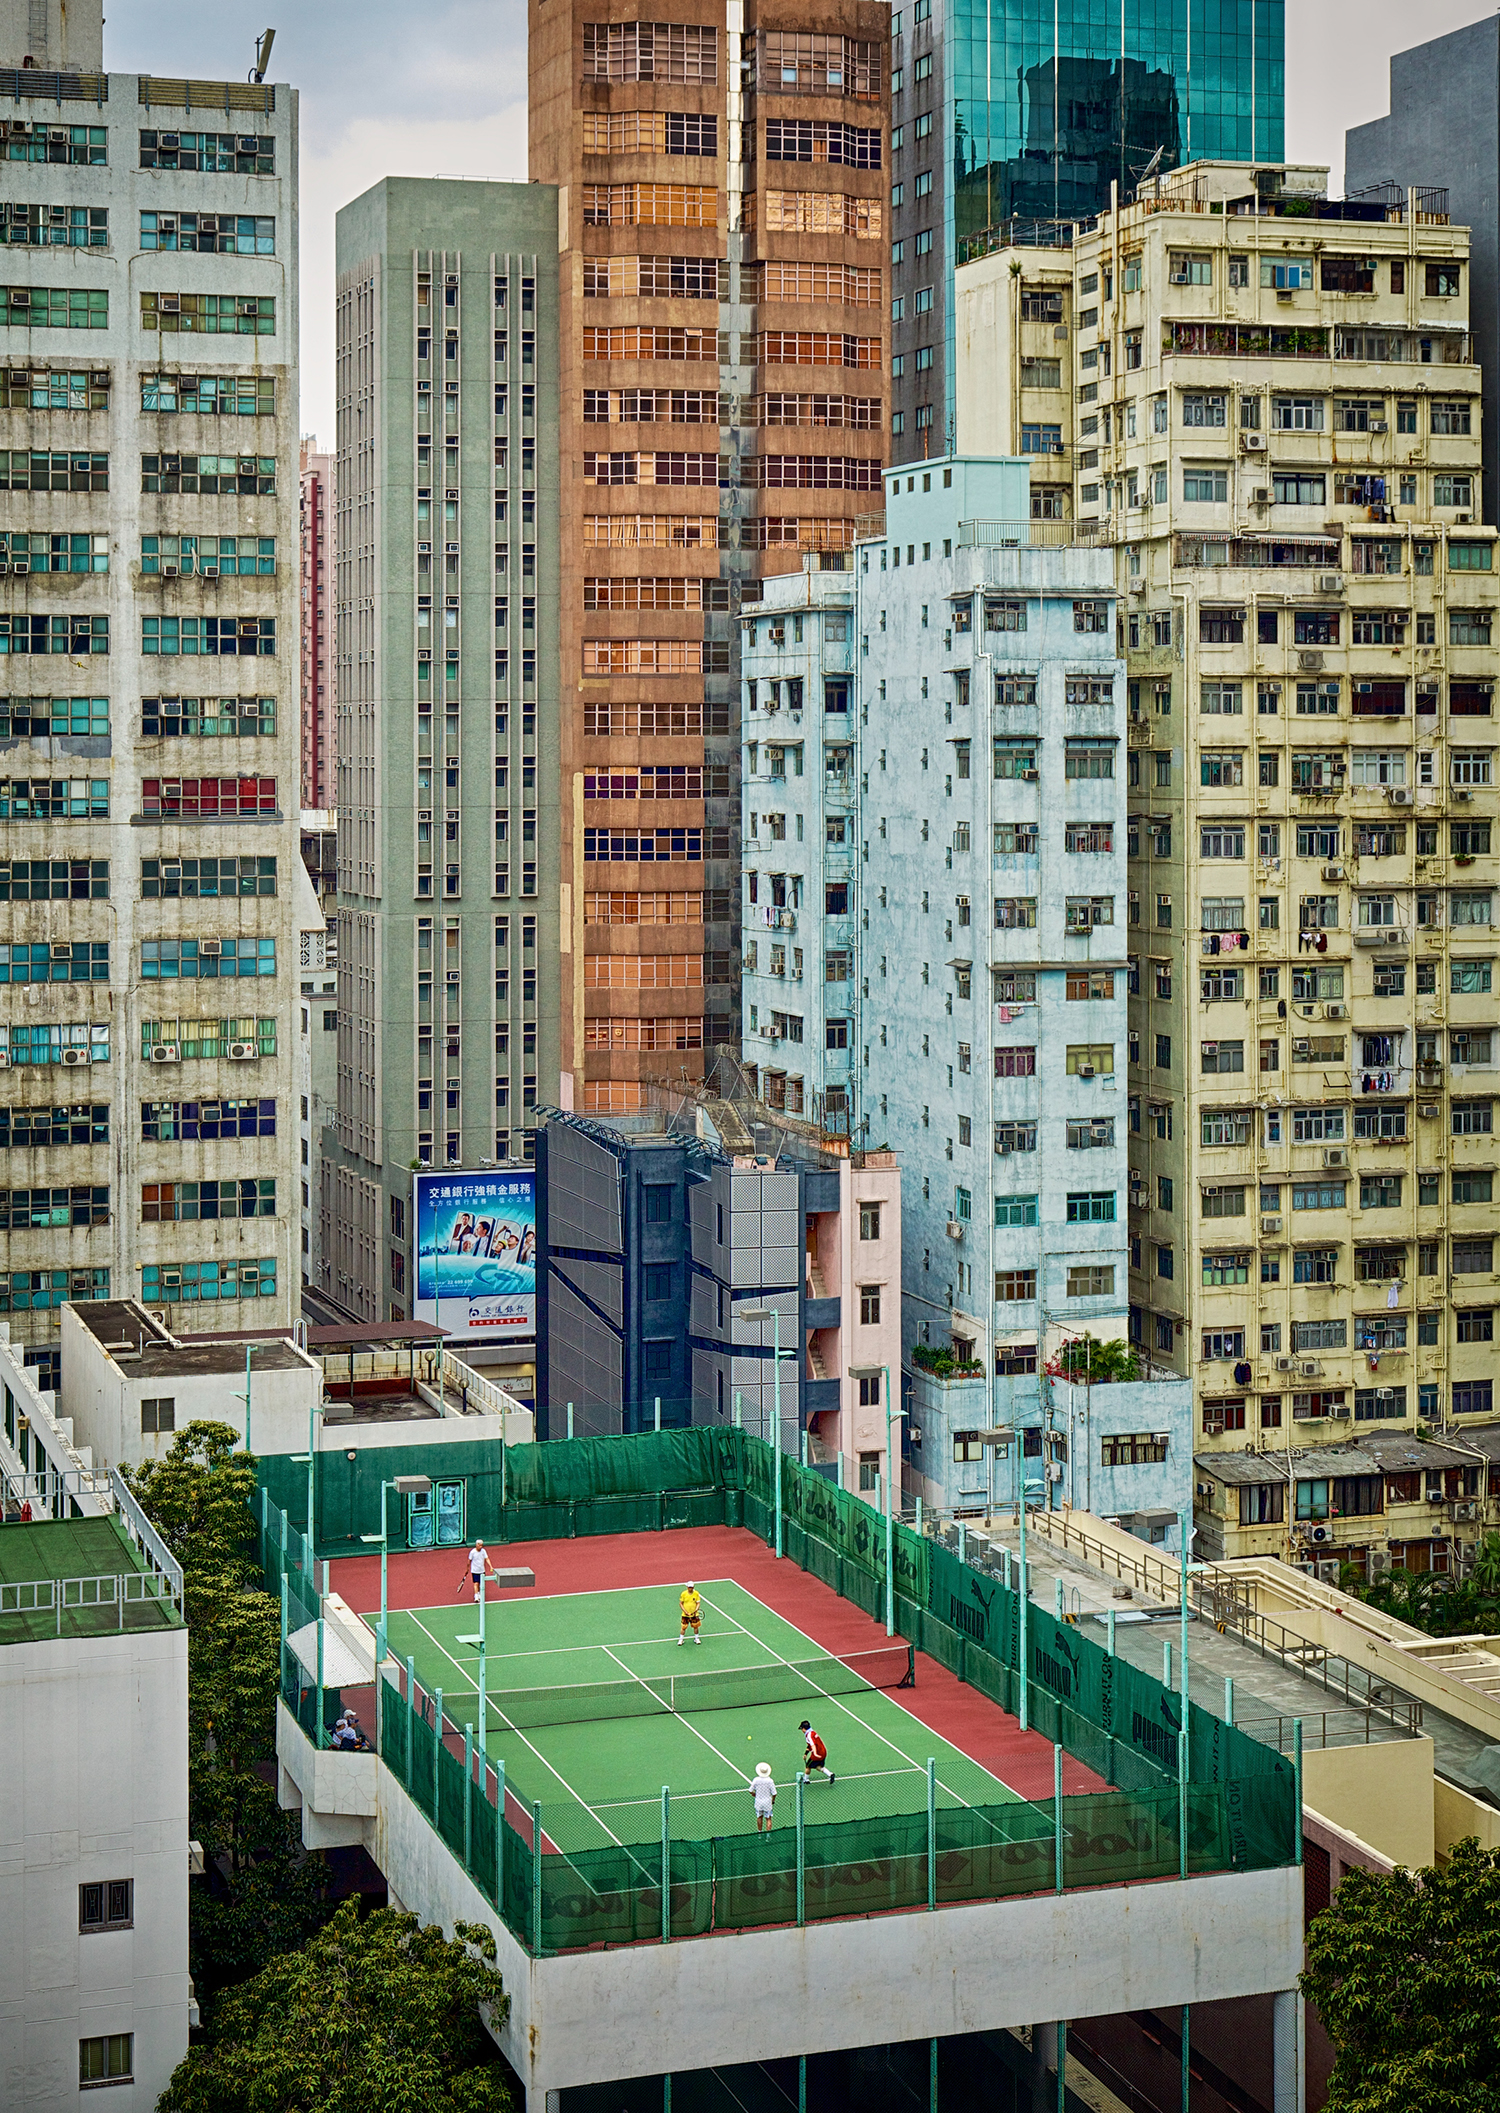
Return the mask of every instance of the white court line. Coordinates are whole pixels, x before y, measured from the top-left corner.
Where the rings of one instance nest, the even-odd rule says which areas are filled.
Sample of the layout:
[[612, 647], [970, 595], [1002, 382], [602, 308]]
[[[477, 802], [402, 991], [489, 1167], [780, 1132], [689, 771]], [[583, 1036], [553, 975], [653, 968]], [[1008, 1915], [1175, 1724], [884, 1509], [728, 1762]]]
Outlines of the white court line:
[[[734, 1765], [713, 1742], [682, 1714], [673, 1708], [669, 1708], [663, 1713], [675, 1718], [706, 1745], [714, 1755], [733, 1771]], [[739, 1772], [739, 1786], [749, 1789], [749, 1779]], [[649, 1683], [638, 1676], [631, 1674], [631, 1678], [643, 1686], [647, 1686], [650, 1693]], [[712, 1791], [707, 1793], [689, 1793], [689, 1795], [720, 1795], [725, 1793]], [[649, 1799], [638, 1801], [609, 1801], [613, 1803], [628, 1802], [649, 1802]], [[658, 1679], [671, 1679], [676, 1676], [658, 1675]], [[606, 1646], [606, 1648], [612, 1658], [616, 1654]], [[750, 1670], [740, 1668], [730, 1670]], [[625, 1664], [617, 1659], [616, 1663]], [[629, 1674], [630, 1668], [624, 1668]]]
[[[908, 1766], [925, 1772], [923, 1763], [915, 1760], [903, 1749], [876, 1728], [863, 1720], [841, 1699], [832, 1695], [825, 1695], [820, 1698], [819, 1706], [822, 1707], [823, 1701], [842, 1710], [847, 1717], [867, 1731], [871, 1732], [894, 1752], [898, 1754]], [[775, 1619], [781, 1621], [797, 1635], [802, 1637], [819, 1657], [836, 1659], [838, 1654], [816, 1640], [761, 1601], [744, 1586], [736, 1586]], [[796, 1662], [788, 1659], [771, 1643], [765, 1639], [757, 1636], [726, 1609], [718, 1608], [721, 1613], [746, 1635], [774, 1654], [779, 1662], [791, 1669], [796, 1670]], [[955, 1798], [960, 1806], [970, 1808], [970, 1801], [937, 1775], [936, 1783]], [[1017, 1794], [999, 1778], [992, 1776], [990, 1771], [983, 1769], [983, 1764], [974, 1762], [974, 1766], [978, 1767], [1001, 1788], [1007, 1791], [1011, 1799], [1017, 1799]], [[950, 1752], [958, 1754], [959, 1750], [930, 1727], [923, 1725], [923, 1729], [929, 1732], [930, 1736], [949, 1748]], [[911, 1716], [914, 1724], [920, 1725], [922, 1721], [909, 1712], [903, 1712]], [[869, 1691], [873, 1693], [882, 1693], [871, 1684]], [[969, 1756], [964, 1755], [959, 1757], [969, 1760]], [[737, 1583], [732, 1580], [718, 1582]], [[909, 1640], [902, 1639], [903, 1644]]]
[[[507, 1729], [514, 1733], [542, 1765], [562, 1786], [569, 1798], [600, 1825], [614, 1844], [632, 1855], [632, 1860], [639, 1862], [631, 1846], [624, 1843], [578, 1794], [568, 1780], [525, 1735], [523, 1731], [505, 1718], [503, 1712], [495, 1705]], [[401, 1610], [407, 1612], [440, 1653], [463, 1674], [466, 1669], [411, 1610]], [[487, 1727], [481, 1727], [481, 1739], [487, 1757]], [[557, 1845], [559, 1854], [567, 1857], [567, 1852]], [[487, 1694], [486, 1701], [486, 1714], [491, 1706]], [[649, 1867], [640, 1865], [643, 1870]], [[474, 1690], [477, 1696], [477, 1685]]]

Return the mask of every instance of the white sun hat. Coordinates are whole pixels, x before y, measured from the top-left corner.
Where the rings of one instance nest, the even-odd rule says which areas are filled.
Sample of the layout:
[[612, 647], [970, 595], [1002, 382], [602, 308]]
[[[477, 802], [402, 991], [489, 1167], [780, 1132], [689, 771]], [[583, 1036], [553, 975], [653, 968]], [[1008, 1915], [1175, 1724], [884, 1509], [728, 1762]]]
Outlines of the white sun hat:
[[756, 1772], [757, 1776], [770, 1776], [771, 1772], [770, 1764], [763, 1761], [756, 1765]]

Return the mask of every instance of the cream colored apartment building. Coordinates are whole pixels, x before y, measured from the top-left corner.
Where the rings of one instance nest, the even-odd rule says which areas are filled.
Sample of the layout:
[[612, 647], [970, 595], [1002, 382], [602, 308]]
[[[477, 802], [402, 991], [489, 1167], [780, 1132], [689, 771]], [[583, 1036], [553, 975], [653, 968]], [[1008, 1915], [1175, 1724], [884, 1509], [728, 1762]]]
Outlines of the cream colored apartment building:
[[1076, 228], [1065, 278], [1058, 249], [1000, 251], [959, 271], [959, 447], [1030, 454], [1033, 516], [1054, 510], [1058, 463], [1068, 468], [1076, 536], [1115, 548], [1128, 685], [1128, 916], [1131, 1329], [1152, 1362], [1195, 1377], [1198, 1451], [1319, 1447], [1423, 1424], [1456, 1432], [1493, 1410], [1495, 1001], [1495, 528], [1479, 522], [1480, 380], [1469, 336], [1468, 232], [1447, 223], [1443, 193], [1330, 203], [1323, 171], [1202, 163], [1163, 179], [1160, 193]]

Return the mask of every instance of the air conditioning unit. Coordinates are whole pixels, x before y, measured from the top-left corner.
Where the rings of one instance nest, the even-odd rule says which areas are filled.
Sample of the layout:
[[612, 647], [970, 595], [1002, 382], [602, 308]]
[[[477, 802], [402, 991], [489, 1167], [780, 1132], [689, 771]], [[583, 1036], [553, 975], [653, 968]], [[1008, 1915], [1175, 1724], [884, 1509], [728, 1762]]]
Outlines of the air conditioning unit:
[[162, 132], [158, 136], [159, 148], [177, 151], [180, 145], [180, 136], [175, 133]]
[[217, 581], [220, 576], [220, 568], [217, 561], [206, 561], [199, 566], [200, 577], [206, 580]]
[[1332, 1147], [1325, 1150], [1323, 1154], [1323, 1163], [1326, 1168], [1346, 1168], [1349, 1162], [1347, 1149], [1342, 1147]]
[[1038, 769], [1032, 768], [1021, 772], [1019, 777], [1028, 782], [1036, 782], [1039, 777]]
[[31, 568], [28, 558], [20, 558], [13, 561], [11, 569], [15, 575], [22, 576], [29, 575]]
[[1055, 1461], [1050, 1461], [1045, 1464], [1045, 1477], [1048, 1482], [1055, 1483], [1061, 1482], [1063, 1472], [1062, 1465]]
[[1348, 1009], [1343, 1003], [1330, 1003], [1324, 1006], [1324, 1018], [1331, 1020], [1344, 1020], [1348, 1015]]
[[62, 1051], [62, 1063], [66, 1066], [74, 1067], [82, 1065], [87, 1065], [90, 1061], [90, 1051], [85, 1048], [67, 1048]]
[[1260, 433], [1251, 431], [1242, 433], [1242, 443], [1247, 452], [1261, 452], [1266, 451], [1268, 444], [1266, 436]]
[[226, 1053], [229, 1060], [241, 1062], [256, 1060], [260, 1055], [259, 1044], [253, 1041], [233, 1041], [228, 1044]]
[[1096, 1076], [1096, 1068], [1092, 1065], [1079, 1065], [1076, 1073], [1078, 1077], [1091, 1079]]
[[11, 1060], [8, 1050], [4, 1051], [0, 1051], [0, 1069], [9, 1068]]
[[70, 960], [72, 955], [72, 947], [70, 942], [66, 941], [52, 942], [50, 946], [50, 959]]
[[1171, 274], [1170, 283], [1174, 285], [1180, 285], [1184, 286], [1189, 283], [1189, 279], [1188, 275], [1185, 271]]
[[222, 955], [223, 941], [217, 938], [204, 938], [197, 943], [200, 957], [216, 957]]
[[946, 1224], [946, 1231], [949, 1238], [955, 1241], [961, 1241], [964, 1236], [964, 1225], [958, 1220], [948, 1220]]
[[1454, 801], [1467, 804], [1472, 798], [1472, 792], [1466, 787], [1453, 787], [1450, 792]]
[[150, 1062], [155, 1064], [175, 1063], [181, 1061], [179, 1045], [169, 1043], [150, 1046]]
[[1129, 581], [1129, 592], [1132, 597], [1144, 597], [1146, 590], [1146, 582], [1142, 577]]
[[1327, 864], [1321, 868], [1322, 878], [1326, 881], [1342, 881], [1344, 874], [1342, 866], [1338, 864]]
[[1295, 1361], [1290, 1355], [1280, 1355], [1274, 1359], [1275, 1368], [1278, 1372], [1291, 1373], [1295, 1367]]
[[255, 135], [250, 136], [238, 136], [236, 143], [238, 151], [242, 153], [259, 153], [259, 140]]
[[1318, 574], [1316, 584], [1318, 593], [1331, 595], [1341, 593], [1344, 585], [1342, 577], [1336, 573]]
[[243, 297], [236, 301], [236, 311], [239, 315], [248, 316], [256, 316], [259, 312], [259, 303], [257, 297]]
[[1371, 419], [1368, 428], [1371, 434], [1385, 434], [1389, 431], [1388, 421], [1381, 419]]
[[161, 294], [158, 303], [161, 312], [174, 314], [179, 313], [181, 307], [180, 296], [173, 294]]
[[772, 1024], [771, 1026], [763, 1026], [760, 1030], [761, 1038], [768, 1040], [775, 1041], [782, 1038], [782, 1030]]
[[1441, 1111], [1440, 1104], [1428, 1103], [1418, 1104], [1418, 1115], [1420, 1119], [1429, 1120], [1435, 1119], [1439, 1116]]
[[1270, 487], [1255, 487], [1252, 494], [1252, 503], [1258, 506], [1265, 506], [1270, 503], [1271, 495]]
[[1324, 662], [1322, 653], [1315, 651], [1299, 651], [1297, 656], [1298, 668], [1306, 672], [1317, 672], [1323, 668]]
[[1450, 1501], [1446, 1507], [1448, 1519], [1454, 1523], [1471, 1523], [1478, 1517], [1479, 1507], [1475, 1501]]
[[1386, 799], [1391, 806], [1409, 806], [1412, 802], [1412, 794], [1409, 789], [1402, 787], [1388, 787], [1386, 791]]
[[1279, 1234], [1282, 1229], [1282, 1218], [1278, 1215], [1272, 1215], [1261, 1218], [1261, 1231], [1263, 1235], [1272, 1235]]
[[1321, 1376], [1321, 1366], [1317, 1360], [1300, 1360], [1297, 1368], [1301, 1376], [1311, 1378]]
[[179, 565], [174, 562], [163, 560], [160, 567], [161, 577], [174, 578], [179, 576]]

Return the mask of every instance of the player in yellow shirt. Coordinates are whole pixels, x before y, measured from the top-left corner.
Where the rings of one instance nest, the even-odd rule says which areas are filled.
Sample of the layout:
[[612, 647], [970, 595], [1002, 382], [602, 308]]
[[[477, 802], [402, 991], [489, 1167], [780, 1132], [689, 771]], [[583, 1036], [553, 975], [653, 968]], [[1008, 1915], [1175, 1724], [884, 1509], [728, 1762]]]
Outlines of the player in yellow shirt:
[[700, 1596], [694, 1583], [689, 1582], [679, 1595], [680, 1621], [679, 1647], [686, 1642], [688, 1632], [691, 1627], [695, 1644], [701, 1644], [700, 1621]]

